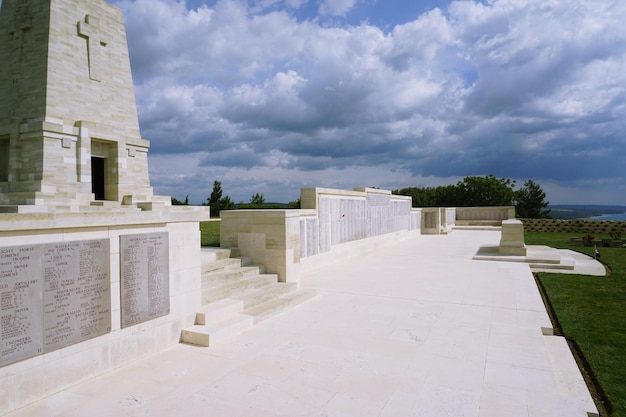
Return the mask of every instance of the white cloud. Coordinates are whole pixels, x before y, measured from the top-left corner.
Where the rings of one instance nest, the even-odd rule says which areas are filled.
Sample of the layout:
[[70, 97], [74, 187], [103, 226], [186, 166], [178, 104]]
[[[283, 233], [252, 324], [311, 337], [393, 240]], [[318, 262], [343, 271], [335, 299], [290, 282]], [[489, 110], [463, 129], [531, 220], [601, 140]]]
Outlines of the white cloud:
[[296, 9], [301, 7], [305, 5], [309, 0], [285, 0], [285, 3], [288, 7]]
[[[489, 2], [461, 1], [424, 13], [412, 21], [383, 30], [367, 23], [345, 25], [340, 18], [363, 6], [354, 0], [315, 3], [302, 0], [247, 2], [219, 0], [214, 6], [187, 10], [182, 2], [171, 0], [118, 1], [126, 16], [143, 135], [152, 141], [151, 168], [173, 154], [185, 162], [169, 173], [191, 187], [192, 171], [219, 177], [247, 191], [254, 183], [283, 187], [291, 195], [305, 185], [346, 186], [374, 185], [374, 178], [385, 178], [383, 186], [398, 188], [443, 178], [490, 174], [519, 179], [543, 179], [564, 197], [570, 184], [589, 188], [589, 180], [608, 185], [606, 178], [623, 177], [617, 167], [624, 165], [626, 118], [626, 34], [626, 3], [604, 0], [591, 3], [583, 0], [494, 0]], [[294, 9], [303, 9], [319, 3], [318, 16], [295, 18]], [[169, 189], [159, 168], [157, 186]], [[319, 23], [322, 16], [334, 17], [332, 26]]]
[[344, 16], [355, 6], [356, 0], [322, 0], [319, 9], [319, 14], [322, 16]]

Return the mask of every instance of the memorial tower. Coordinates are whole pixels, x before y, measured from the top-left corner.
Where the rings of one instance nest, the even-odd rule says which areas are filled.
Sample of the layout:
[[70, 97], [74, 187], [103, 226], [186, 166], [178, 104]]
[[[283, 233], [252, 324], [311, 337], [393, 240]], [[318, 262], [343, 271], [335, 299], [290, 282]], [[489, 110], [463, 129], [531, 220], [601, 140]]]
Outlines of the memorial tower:
[[167, 204], [169, 197], [155, 197], [149, 182], [147, 153], [150, 144], [140, 134], [123, 17], [120, 10], [103, 0], [3, 0], [0, 12], [0, 145], [0, 212], [86, 211], [98, 206], [111, 206], [158, 202]]

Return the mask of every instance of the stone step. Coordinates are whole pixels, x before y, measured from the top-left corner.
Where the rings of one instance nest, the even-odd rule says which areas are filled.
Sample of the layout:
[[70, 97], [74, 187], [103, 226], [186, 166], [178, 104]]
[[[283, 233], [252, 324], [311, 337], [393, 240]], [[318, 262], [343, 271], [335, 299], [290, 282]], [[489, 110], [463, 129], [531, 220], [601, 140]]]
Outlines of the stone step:
[[0, 205], [0, 213], [47, 213], [52, 211], [56, 212], [69, 213], [100, 212], [141, 211], [139, 208], [118, 205], [112, 206], [108, 205], [106, 206], [78, 204], [59, 204], [56, 202], [52, 203], [48, 203], [45, 205]]
[[216, 323], [201, 325], [194, 325], [182, 331], [181, 342], [207, 347], [211, 346], [220, 341], [226, 340], [238, 335], [245, 330], [250, 329], [253, 325], [253, 317], [246, 315], [239, 314]]
[[228, 258], [226, 259], [215, 260], [211, 262], [202, 262], [202, 275], [206, 274], [231, 269], [237, 268], [242, 266], [242, 260], [237, 258]]
[[501, 226], [497, 225], [475, 225], [471, 226], [467, 225], [455, 225], [454, 227], [453, 225], [453, 230], [457, 230], [488, 231], [501, 231]]
[[271, 274], [265, 274], [261, 275], [257, 275], [245, 278], [222, 282], [221, 285], [218, 281], [215, 286], [207, 287], [203, 285], [202, 296], [202, 303], [205, 304], [210, 303], [225, 298], [239, 298], [243, 297], [248, 293], [258, 291], [277, 283], [278, 279], [277, 275]]
[[551, 362], [555, 378], [560, 395], [569, 401], [580, 401], [586, 412], [588, 417], [598, 417], [599, 413], [591, 395], [584, 380], [580, 370], [577, 365], [565, 338], [558, 336], [545, 336], [544, 338]]
[[141, 211], [140, 209], [135, 207], [129, 206], [123, 206], [116, 202], [111, 202], [112, 204], [108, 204], [104, 205], [94, 204], [93, 203], [88, 206], [80, 206], [80, 212], [117, 212], [122, 211], [126, 212], [133, 211]]
[[45, 213], [50, 209], [46, 206], [40, 205], [42, 206], [30, 205], [0, 205], [0, 213], [6, 214], [23, 213]]
[[575, 270], [575, 261], [573, 257], [564, 252], [558, 251], [561, 256], [558, 263], [554, 262], [529, 261], [530, 268], [534, 271], [535, 270]]
[[254, 323], [253, 317], [241, 313], [243, 306], [242, 300], [224, 299], [204, 306], [196, 315], [196, 323], [192, 326], [187, 328], [182, 331], [181, 342], [206, 347], [211, 346], [221, 341], [231, 338], [252, 327]]
[[217, 260], [226, 259], [231, 256], [231, 249], [220, 248], [206, 247], [201, 247], [201, 259], [202, 263], [209, 263]]
[[242, 267], [228, 269], [202, 274], [202, 287], [207, 288], [225, 285], [231, 285], [239, 281], [244, 280], [258, 276], [261, 274], [259, 267], [255, 266], [248, 266]]
[[[210, 262], [202, 262], [202, 274], [209, 274], [214, 272], [218, 272], [226, 270], [230, 270], [242, 267], [253, 266], [251, 258], [245, 257], [241, 258], [231, 258], [221, 259]], [[258, 266], [260, 273], [264, 272], [264, 267]]]
[[537, 263], [530, 263], [529, 265], [530, 267], [533, 271], [538, 270], [536, 271], [555, 270], [569, 270], [573, 271], [575, 269], [575, 265], [573, 264], [569, 264]]
[[503, 224], [501, 220], [455, 220], [455, 226], [466, 227], [481, 227], [486, 226], [499, 227]]
[[229, 298], [225, 298], [209, 304], [205, 305], [196, 313], [195, 324], [200, 325], [204, 325], [213, 322], [218, 322], [233, 315], [242, 313], [244, 308], [243, 301]]
[[244, 312], [247, 310], [269, 301], [270, 301], [291, 292], [295, 291], [297, 288], [297, 283], [283, 283], [275, 281], [273, 284], [266, 285], [256, 288], [249, 288], [245, 290], [240, 294], [233, 295], [233, 298], [242, 300], [244, 304]]
[[244, 314], [252, 316], [255, 324], [279, 314], [294, 306], [301, 304], [317, 296], [317, 291], [314, 289], [301, 289], [290, 292], [279, 297], [245, 309]]
[[262, 321], [282, 312], [291, 307], [313, 298], [318, 293], [312, 289], [298, 290], [298, 283], [279, 283], [277, 274], [264, 274], [264, 267], [251, 265], [251, 258], [236, 258], [241, 254], [236, 250], [221, 248], [202, 248], [202, 302], [204, 306], [196, 315], [195, 325], [183, 330], [181, 338], [182, 342], [203, 346], [209, 346], [219, 340], [231, 337], [250, 327], [256, 322]]

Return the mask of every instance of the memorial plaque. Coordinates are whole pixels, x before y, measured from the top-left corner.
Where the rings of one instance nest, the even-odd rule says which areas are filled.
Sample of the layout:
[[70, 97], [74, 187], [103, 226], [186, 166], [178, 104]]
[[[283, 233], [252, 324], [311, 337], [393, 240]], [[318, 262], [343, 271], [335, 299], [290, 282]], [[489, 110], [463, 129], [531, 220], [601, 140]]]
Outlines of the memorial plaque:
[[120, 236], [120, 246], [121, 304], [121, 326], [124, 328], [163, 316], [168, 315], [170, 310], [169, 299], [169, 241], [167, 232], [158, 233], [127, 235]]
[[389, 206], [391, 200], [391, 196], [387, 194], [368, 193], [367, 196], [367, 202], [369, 207], [385, 207]]
[[109, 239], [57, 243], [44, 245], [43, 250], [44, 304], [44, 351], [48, 352], [102, 335], [111, 331], [110, 263]]
[[41, 274], [41, 245], [25, 246], [0, 248], [0, 366], [26, 359], [43, 353], [42, 334], [43, 330], [42, 319], [43, 314], [42, 301], [43, 280]]

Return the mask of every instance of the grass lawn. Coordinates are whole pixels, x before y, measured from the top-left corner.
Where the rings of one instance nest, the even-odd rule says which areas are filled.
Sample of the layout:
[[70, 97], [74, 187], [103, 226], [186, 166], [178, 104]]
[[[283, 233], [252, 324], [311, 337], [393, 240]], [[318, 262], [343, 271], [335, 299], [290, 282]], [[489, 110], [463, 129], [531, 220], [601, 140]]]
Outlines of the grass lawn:
[[[610, 276], [604, 277], [543, 273], [539, 273], [539, 279], [544, 288], [557, 320], [565, 337], [576, 342], [606, 397], [605, 405], [611, 417], [626, 417], [626, 248], [612, 248], [598, 247], [602, 261], [609, 266], [612, 271]], [[573, 237], [577, 234], [526, 232], [525, 243], [529, 245], [547, 245], [552, 247], [575, 250], [593, 256], [594, 247], [573, 246], [569, 241], [569, 236]], [[601, 238], [610, 236], [595, 236]]]
[[201, 246], [205, 246], [220, 247], [220, 222], [217, 218], [215, 220], [200, 222], [201, 240]]

